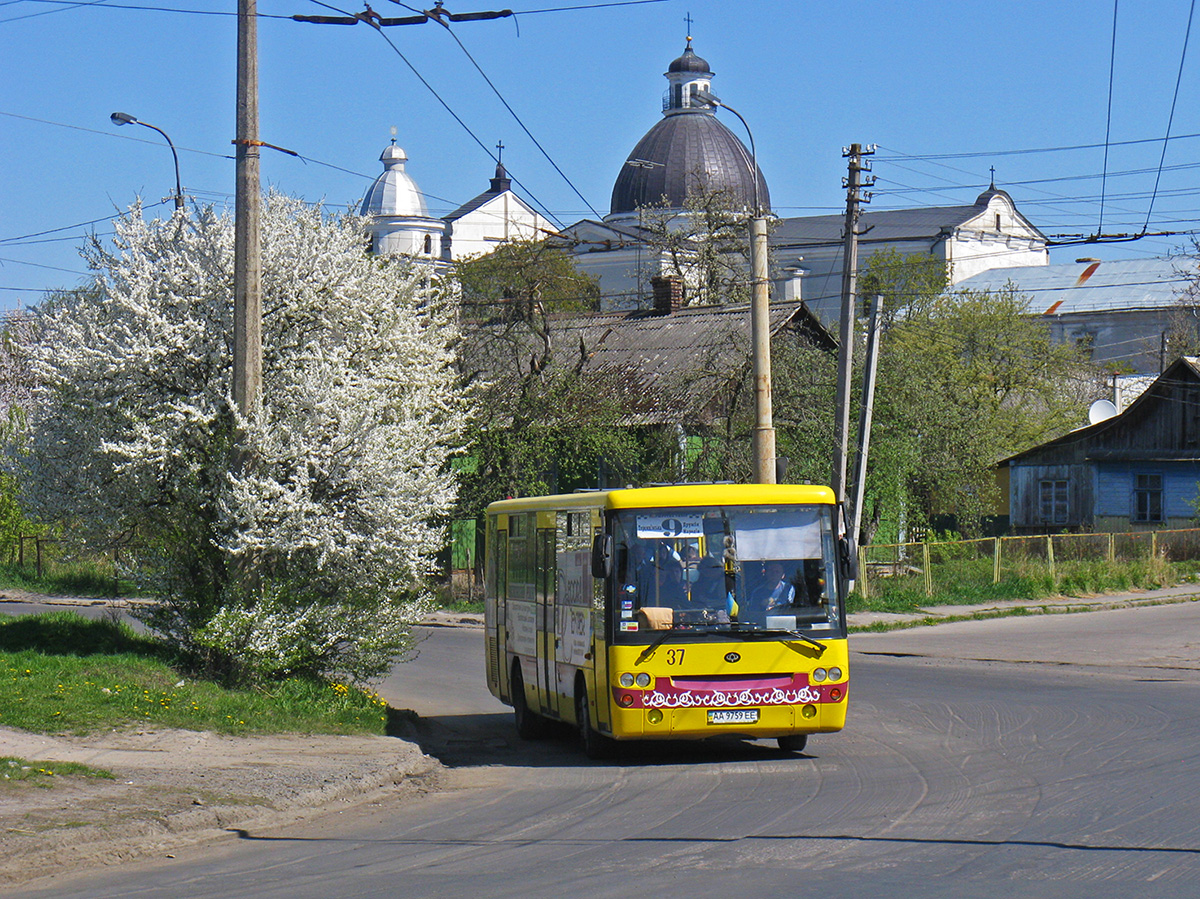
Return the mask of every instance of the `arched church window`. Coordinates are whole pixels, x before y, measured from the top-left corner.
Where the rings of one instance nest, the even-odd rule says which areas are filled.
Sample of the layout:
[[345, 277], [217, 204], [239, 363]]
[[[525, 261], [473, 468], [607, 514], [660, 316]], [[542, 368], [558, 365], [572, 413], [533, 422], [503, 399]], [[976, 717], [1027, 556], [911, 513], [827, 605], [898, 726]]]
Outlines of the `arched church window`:
[[432, 250], [432, 240], [431, 236], [427, 234], [424, 239], [424, 254], [431, 254]]

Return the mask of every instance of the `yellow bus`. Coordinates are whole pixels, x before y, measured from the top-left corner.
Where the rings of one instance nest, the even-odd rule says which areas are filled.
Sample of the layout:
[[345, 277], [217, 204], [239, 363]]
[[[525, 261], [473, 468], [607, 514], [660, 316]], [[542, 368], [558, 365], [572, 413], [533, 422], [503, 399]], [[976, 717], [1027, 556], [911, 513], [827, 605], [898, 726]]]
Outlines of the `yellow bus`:
[[687, 740], [718, 737], [775, 738], [783, 750], [802, 751], [810, 734], [839, 731], [844, 725], [849, 682], [844, 599], [855, 556], [831, 489], [818, 486], [706, 484], [621, 489], [499, 501], [487, 508], [485, 601], [486, 667], [490, 692], [512, 707], [521, 738], [540, 737], [551, 720], [575, 726], [588, 756], [606, 756], [620, 740]]

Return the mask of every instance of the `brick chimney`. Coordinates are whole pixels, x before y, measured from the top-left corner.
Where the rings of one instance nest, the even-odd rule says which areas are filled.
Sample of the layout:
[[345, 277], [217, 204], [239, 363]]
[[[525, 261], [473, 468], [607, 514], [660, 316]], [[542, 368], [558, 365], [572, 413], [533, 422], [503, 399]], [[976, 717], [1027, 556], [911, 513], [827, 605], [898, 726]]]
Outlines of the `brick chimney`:
[[677, 311], [683, 307], [684, 299], [684, 285], [682, 279], [677, 276], [653, 276], [650, 280], [653, 293], [653, 307], [655, 312], [659, 314], [669, 314]]

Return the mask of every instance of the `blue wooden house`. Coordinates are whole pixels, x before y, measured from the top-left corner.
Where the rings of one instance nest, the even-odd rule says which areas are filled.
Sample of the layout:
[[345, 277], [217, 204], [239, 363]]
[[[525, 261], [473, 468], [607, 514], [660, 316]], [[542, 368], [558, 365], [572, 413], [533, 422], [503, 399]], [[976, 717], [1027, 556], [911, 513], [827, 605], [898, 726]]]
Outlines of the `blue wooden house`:
[[1043, 533], [1066, 530], [1106, 532], [1122, 532], [1141, 529], [1195, 527], [1200, 489], [1200, 357], [1182, 357], [1167, 367], [1151, 386], [1121, 413], [1010, 457], [999, 464], [1008, 469], [1010, 530], [1014, 533]]

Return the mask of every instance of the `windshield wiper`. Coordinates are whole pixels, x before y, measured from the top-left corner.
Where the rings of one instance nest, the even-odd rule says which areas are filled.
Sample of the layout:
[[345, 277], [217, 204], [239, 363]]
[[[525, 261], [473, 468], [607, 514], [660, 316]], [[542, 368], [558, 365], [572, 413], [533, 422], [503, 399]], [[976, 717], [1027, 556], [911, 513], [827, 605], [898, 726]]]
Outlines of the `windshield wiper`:
[[639, 665], [652, 656], [655, 651], [669, 639], [676, 636], [703, 635], [733, 636], [748, 639], [755, 636], [775, 637], [784, 636], [812, 645], [818, 650], [818, 655], [823, 655], [828, 646], [798, 631], [787, 629], [767, 629], [739, 627], [735, 625], [728, 628], [686, 629], [666, 629], [657, 637], [639, 654], [634, 664]]
[[634, 664], [639, 665], [646, 660], [666, 641], [673, 636], [706, 635], [724, 633], [724, 631], [710, 628], [706, 629], [690, 628], [686, 629], [667, 629], [646, 647], [638, 656]]
[[796, 630], [775, 628], [769, 629], [739, 629], [733, 632], [747, 635], [778, 636], [787, 636], [793, 639], [807, 643], [819, 649], [818, 655], [823, 655], [828, 646]]

